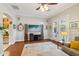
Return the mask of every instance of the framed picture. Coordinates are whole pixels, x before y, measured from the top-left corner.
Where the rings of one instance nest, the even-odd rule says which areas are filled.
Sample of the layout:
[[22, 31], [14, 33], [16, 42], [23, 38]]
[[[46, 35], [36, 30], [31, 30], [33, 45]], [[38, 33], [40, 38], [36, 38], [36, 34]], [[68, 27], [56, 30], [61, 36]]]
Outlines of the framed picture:
[[65, 32], [66, 28], [65, 25], [60, 25], [60, 32]]
[[31, 32], [41, 32], [41, 25], [31, 24], [29, 24], [28, 27], [28, 31]]
[[69, 27], [70, 25], [70, 29], [79, 29], [79, 21], [74, 21], [76, 22], [70, 22]]
[[16, 29], [16, 25], [14, 23], [13, 25], [13, 29]]
[[54, 27], [54, 33], [57, 33], [57, 29], [58, 28]]

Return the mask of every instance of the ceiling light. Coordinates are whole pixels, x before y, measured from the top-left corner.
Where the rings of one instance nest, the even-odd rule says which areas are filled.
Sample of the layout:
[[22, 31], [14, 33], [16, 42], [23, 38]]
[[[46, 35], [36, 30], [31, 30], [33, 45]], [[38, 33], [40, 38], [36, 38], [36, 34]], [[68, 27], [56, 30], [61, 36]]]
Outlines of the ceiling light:
[[48, 10], [48, 4], [44, 4], [44, 9], [47, 10]]
[[43, 11], [44, 13], [45, 10], [43, 5], [40, 6], [41, 11]]
[[48, 4], [42, 4], [40, 7], [41, 11], [44, 12], [46, 10], [48, 10]]

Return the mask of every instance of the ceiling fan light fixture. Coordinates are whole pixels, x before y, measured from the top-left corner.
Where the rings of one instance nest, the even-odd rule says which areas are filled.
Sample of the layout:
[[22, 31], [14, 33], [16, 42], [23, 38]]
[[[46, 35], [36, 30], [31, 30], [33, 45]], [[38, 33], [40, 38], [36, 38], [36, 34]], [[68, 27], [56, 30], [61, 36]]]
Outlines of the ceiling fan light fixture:
[[42, 4], [40, 7], [41, 11], [43, 12], [48, 10], [48, 4]]
[[57, 5], [59, 3], [40, 3], [40, 5], [37, 9], [36, 7], [36, 10], [41, 10], [42, 12], [47, 11], [49, 11], [49, 5]]
[[41, 5], [40, 8], [43, 13], [45, 11], [44, 6]]
[[44, 9], [47, 10], [48, 10], [48, 4], [44, 4]]

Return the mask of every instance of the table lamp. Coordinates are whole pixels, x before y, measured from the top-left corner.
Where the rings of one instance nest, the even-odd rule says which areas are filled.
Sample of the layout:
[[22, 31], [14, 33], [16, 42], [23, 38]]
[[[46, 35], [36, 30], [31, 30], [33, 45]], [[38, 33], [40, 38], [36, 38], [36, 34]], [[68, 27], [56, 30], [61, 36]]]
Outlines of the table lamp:
[[63, 40], [63, 45], [65, 42], [65, 38], [64, 37], [67, 36], [67, 32], [61, 32], [59, 33], [63, 36], [62, 42]]

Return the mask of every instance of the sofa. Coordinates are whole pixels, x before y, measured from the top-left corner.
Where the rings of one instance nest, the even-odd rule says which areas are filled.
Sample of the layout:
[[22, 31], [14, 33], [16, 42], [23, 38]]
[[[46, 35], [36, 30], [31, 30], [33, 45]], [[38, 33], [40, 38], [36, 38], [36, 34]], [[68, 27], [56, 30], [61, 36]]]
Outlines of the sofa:
[[63, 45], [62, 48], [62, 50], [71, 56], [79, 56], [79, 50], [77, 49], [70, 48], [69, 46]]
[[[71, 40], [69, 44], [66, 44], [62, 45], [62, 50], [68, 54], [72, 56], [79, 56], [79, 41], [77, 37], [73, 40]], [[76, 40], [76, 38], [77, 38], [77, 39]]]
[[[64, 44], [61, 42], [60, 41], [56, 41], [55, 39], [54, 40], [50, 40], [52, 42], [55, 43], [58, 47], [61, 47], [61, 50], [70, 55], [70, 56], [79, 56], [79, 49], [76, 49], [79, 46], [79, 42], [78, 42], [79, 40], [78, 39], [76, 40], [75, 39], [71, 41], [72, 42], [72, 47], [71, 44], [68, 41], [67, 43], [64, 43]], [[75, 44], [75, 43], [78, 43], [78, 44]], [[75, 44], [74, 46], [73, 44]], [[75, 41], [74, 40], [75, 40]], [[75, 45], [76, 45], [76, 46]], [[74, 47], [75, 46], [75, 47]]]

